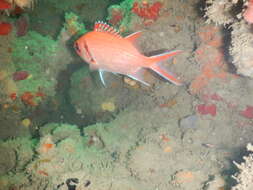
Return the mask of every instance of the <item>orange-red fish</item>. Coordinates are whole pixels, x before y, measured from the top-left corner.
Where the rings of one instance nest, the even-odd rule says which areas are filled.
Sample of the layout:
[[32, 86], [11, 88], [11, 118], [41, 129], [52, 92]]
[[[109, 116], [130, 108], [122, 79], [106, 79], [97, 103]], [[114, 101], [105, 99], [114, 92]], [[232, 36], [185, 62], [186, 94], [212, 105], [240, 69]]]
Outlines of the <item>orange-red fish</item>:
[[150, 69], [154, 71], [167, 80], [177, 85], [182, 85], [181, 81], [168, 72], [167, 70], [160, 65], [161, 61], [165, 60], [176, 54], [180, 53], [180, 51], [167, 52], [154, 56], [148, 57], [140, 53], [134, 44], [135, 40], [141, 35], [141, 32], [136, 32], [128, 36], [124, 37], [120, 36], [118, 32], [112, 27], [105, 23], [101, 22], [97, 22], [94, 26], [94, 30], [85, 34], [75, 42], [74, 46], [78, 55], [82, 57], [82, 59], [88, 63], [91, 69], [99, 71], [101, 81], [105, 85], [103, 77], [103, 73], [104, 71], [126, 75], [133, 79], [141, 82], [146, 85], [150, 85], [144, 80], [143, 73], [144, 69]]

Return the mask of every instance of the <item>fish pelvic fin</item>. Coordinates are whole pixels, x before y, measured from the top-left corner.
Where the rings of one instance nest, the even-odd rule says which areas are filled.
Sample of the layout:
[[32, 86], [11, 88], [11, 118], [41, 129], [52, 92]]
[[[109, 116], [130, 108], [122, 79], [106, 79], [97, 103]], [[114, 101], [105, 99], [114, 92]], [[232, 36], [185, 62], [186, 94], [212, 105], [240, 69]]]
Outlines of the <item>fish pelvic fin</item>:
[[106, 86], [106, 84], [103, 76], [104, 72], [105, 71], [100, 69], [99, 72], [99, 76], [102, 83], [105, 88]]
[[150, 64], [148, 67], [150, 69], [154, 71], [162, 77], [167, 80], [176, 85], [182, 85], [183, 83], [175, 76], [171, 73], [166, 68], [162, 66], [161, 62], [164, 60], [168, 59], [173, 56], [178, 54], [179, 53], [183, 52], [179, 50], [177, 51], [167, 52], [157, 55], [149, 57], [148, 58], [151, 63]]

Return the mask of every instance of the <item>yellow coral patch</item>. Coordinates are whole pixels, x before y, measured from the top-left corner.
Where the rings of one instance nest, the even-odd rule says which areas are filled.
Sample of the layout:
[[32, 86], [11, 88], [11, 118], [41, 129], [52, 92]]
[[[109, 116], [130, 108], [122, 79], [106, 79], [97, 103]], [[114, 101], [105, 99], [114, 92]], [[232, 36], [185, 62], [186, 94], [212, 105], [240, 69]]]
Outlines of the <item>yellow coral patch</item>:
[[177, 172], [175, 176], [175, 182], [178, 184], [188, 183], [193, 181], [194, 179], [195, 178], [193, 173], [189, 171], [179, 171], [181, 172]]
[[24, 118], [21, 122], [21, 124], [25, 127], [29, 127], [31, 124], [31, 120], [27, 118], [25, 120]]
[[166, 147], [162, 150], [166, 153], [172, 152], [172, 148], [169, 146]]
[[103, 111], [105, 111], [114, 112], [116, 108], [115, 104], [112, 102], [105, 102], [101, 104], [101, 107]]

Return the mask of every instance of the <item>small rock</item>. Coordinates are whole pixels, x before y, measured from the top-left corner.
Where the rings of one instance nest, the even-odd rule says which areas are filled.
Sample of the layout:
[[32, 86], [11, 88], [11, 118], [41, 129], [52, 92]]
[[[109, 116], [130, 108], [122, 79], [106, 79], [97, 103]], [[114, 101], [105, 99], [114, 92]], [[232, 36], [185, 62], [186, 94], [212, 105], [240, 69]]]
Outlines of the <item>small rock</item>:
[[180, 123], [179, 127], [184, 130], [191, 129], [196, 129], [197, 127], [198, 116], [194, 115], [191, 115], [186, 117], [182, 119], [181, 118], [179, 125]]
[[6, 173], [10, 171], [15, 167], [16, 163], [16, 155], [14, 150], [10, 148], [4, 146], [0, 146], [0, 156], [1, 154], [0, 163], [0, 175], [6, 174]]
[[225, 185], [225, 182], [223, 178], [219, 175], [215, 176], [214, 177], [214, 178], [210, 180], [204, 185], [204, 189], [207, 190], [216, 190], [223, 189]]

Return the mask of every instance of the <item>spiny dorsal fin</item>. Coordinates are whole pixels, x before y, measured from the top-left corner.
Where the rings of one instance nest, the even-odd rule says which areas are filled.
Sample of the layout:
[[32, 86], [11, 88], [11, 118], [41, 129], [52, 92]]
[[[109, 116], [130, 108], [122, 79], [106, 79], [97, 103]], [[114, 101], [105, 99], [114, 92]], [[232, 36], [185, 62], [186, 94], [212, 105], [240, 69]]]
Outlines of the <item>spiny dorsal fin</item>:
[[122, 38], [119, 33], [119, 31], [118, 31], [108, 24], [101, 21], [97, 21], [96, 23], [95, 21], [94, 30], [94, 31], [101, 32], [103, 32], [111, 34], [118, 37]]

